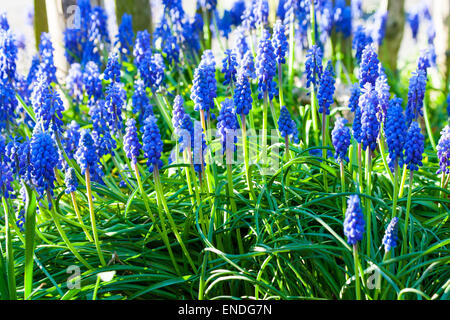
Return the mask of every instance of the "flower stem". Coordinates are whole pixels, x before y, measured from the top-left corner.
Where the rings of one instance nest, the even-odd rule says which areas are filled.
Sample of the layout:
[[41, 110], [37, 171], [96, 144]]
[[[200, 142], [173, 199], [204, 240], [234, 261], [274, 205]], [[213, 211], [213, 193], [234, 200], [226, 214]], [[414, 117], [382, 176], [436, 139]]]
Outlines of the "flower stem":
[[2, 197], [2, 201], [5, 219], [6, 237], [6, 257], [8, 265], [7, 268], [7, 272], [9, 295], [9, 300], [17, 300], [15, 270], [14, 266], [15, 264], [13, 247], [12, 242], [12, 238], [10, 226], [10, 215], [5, 197]]
[[414, 171], [410, 169], [409, 181], [409, 185], [407, 201], [407, 205], [405, 218], [404, 227], [404, 234], [405, 238], [403, 242], [403, 250], [402, 254], [405, 254], [407, 250], [406, 251], [406, 247], [412, 245], [409, 243], [408, 234], [408, 228], [410, 213], [411, 206], [412, 192], [414, 175]]
[[98, 256], [103, 267], [105, 267], [106, 263], [100, 246], [97, 229], [96, 224], [96, 219], [94, 209], [94, 208], [91, 185], [90, 171], [88, 166], [85, 173], [86, 179], [86, 186], [88, 202], [92, 229], [94, 241], [98, 255]]
[[360, 287], [361, 287], [360, 283], [359, 268], [359, 263], [358, 248], [357, 244], [354, 244], [353, 247], [354, 264], [355, 278], [355, 284], [356, 284], [355, 288], [356, 296], [357, 300], [361, 300], [361, 291]]
[[256, 197], [253, 188], [253, 184], [250, 178], [249, 158], [248, 149], [247, 131], [246, 124], [246, 118], [245, 114], [242, 114], [242, 129], [243, 147], [244, 157], [245, 171], [247, 184], [249, 189], [250, 199], [255, 202]]
[[134, 170], [138, 184], [139, 189], [143, 199], [145, 207], [152, 221], [155, 226], [157, 231], [162, 239], [168, 250], [169, 255], [174, 266], [175, 270], [178, 275], [181, 275], [178, 265], [176, 261], [171, 247], [168, 238], [164, 220], [161, 219], [161, 225], [163, 230], [161, 231], [151, 210], [148, 201], [147, 195], [144, 190], [137, 163], [134, 163]]
[[[345, 179], [345, 171], [344, 164], [343, 160], [340, 160], [340, 170], [341, 188], [341, 192], [344, 193], [346, 192]], [[342, 197], [342, 205], [344, 218], [345, 218], [346, 206], [346, 201], [345, 197]]]
[[394, 184], [393, 197], [392, 216], [392, 220], [395, 216], [396, 217], [397, 206], [398, 196], [398, 170], [399, 172], [398, 163], [398, 159], [396, 159], [394, 165]]
[[47, 193], [48, 203], [51, 208], [49, 210], [52, 217], [54, 223], [61, 237], [68, 248], [83, 265], [90, 270], [94, 269], [78, 252], [72, 244], [68, 238], [61, 225], [59, 221], [58, 215], [56, 211], [56, 208], [52, 200], [50, 190], [47, 190]]
[[81, 215], [78, 207], [76, 197], [74, 192], [71, 192], [70, 194], [72, 201], [73, 207], [79, 222], [87, 238], [90, 242], [94, 242], [93, 238], [92, 237], [85, 226]]
[[[372, 225], [371, 204], [371, 200], [368, 198], [366, 198], [365, 205], [366, 214], [367, 228], [367, 256], [370, 256], [371, 250], [371, 232], [372, 228], [371, 223]], [[367, 170], [366, 175], [367, 173], [366, 179], [367, 183], [366, 190], [366, 195], [369, 196], [371, 195], [371, 191], [372, 163], [372, 158], [371, 153], [372, 153], [369, 147], [366, 150], [366, 168]]]
[[159, 174], [159, 172], [156, 168], [153, 172], [157, 196], [159, 200], [163, 207], [169, 222], [171, 228], [185, 255], [194, 272], [197, 273], [197, 269], [178, 231], [175, 223], [169, 209], [165, 200]]

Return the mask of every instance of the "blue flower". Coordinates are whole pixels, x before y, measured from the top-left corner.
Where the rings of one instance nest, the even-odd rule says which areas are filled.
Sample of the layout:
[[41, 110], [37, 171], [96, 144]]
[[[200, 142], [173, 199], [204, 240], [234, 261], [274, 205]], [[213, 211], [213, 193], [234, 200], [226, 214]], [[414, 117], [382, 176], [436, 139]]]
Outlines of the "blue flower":
[[94, 141], [96, 150], [99, 158], [109, 154], [114, 155], [113, 151], [116, 147], [116, 141], [112, 138], [110, 130], [107, 119], [110, 117], [106, 108], [106, 104], [104, 100], [100, 100], [99, 102], [94, 103], [90, 102], [89, 105], [90, 108], [89, 113], [93, 126], [92, 137]]
[[222, 143], [223, 151], [224, 152], [226, 151], [231, 153], [235, 151], [236, 147], [237, 139], [236, 131], [239, 126], [237, 119], [233, 101], [232, 99], [225, 99], [222, 103], [220, 113], [217, 119], [218, 120], [217, 127], [217, 134], [220, 138]]
[[407, 134], [407, 130], [405, 118], [403, 112], [402, 103], [402, 99], [398, 98], [393, 98], [390, 102], [387, 111], [387, 115], [386, 119], [385, 128], [386, 140], [389, 152], [389, 164], [392, 171], [394, 168], [396, 163], [402, 166], [404, 154], [403, 156], [405, 140]]
[[330, 107], [334, 101], [333, 97], [335, 90], [335, 81], [333, 68], [331, 60], [329, 61], [325, 70], [320, 80], [317, 97], [319, 106], [319, 112], [323, 113], [325, 112], [328, 116], [330, 113]]
[[134, 35], [132, 21], [132, 16], [126, 13], [124, 13], [122, 17], [121, 23], [118, 29], [118, 33], [116, 37], [116, 43], [118, 43], [120, 47], [120, 52], [124, 61], [128, 61], [128, 57], [131, 53], [131, 50], [133, 42]]
[[253, 101], [251, 94], [252, 94], [249, 79], [245, 69], [241, 67], [238, 72], [235, 90], [234, 91], [234, 102], [236, 109], [236, 113], [242, 115], [248, 115], [250, 110], [252, 109], [252, 105]]
[[364, 217], [362, 211], [360, 207], [360, 198], [356, 195], [352, 195], [348, 200], [344, 223], [344, 233], [347, 238], [348, 244], [352, 245], [356, 245], [358, 241], [362, 241], [365, 230], [365, 224]]
[[145, 31], [138, 31], [137, 34], [134, 47], [133, 54], [134, 55], [136, 64], [139, 70], [139, 65], [143, 63], [147, 55], [151, 55], [151, 39], [150, 35], [147, 30], [143, 30]]
[[242, 16], [245, 10], [245, 0], [238, 0], [234, 2], [232, 7], [230, 11], [231, 19], [233, 25], [236, 26], [240, 25], [242, 21]]
[[41, 72], [38, 76], [36, 85], [33, 90], [31, 99], [34, 112], [37, 120], [41, 122], [45, 131], [49, 129], [56, 133], [60, 133], [63, 124], [62, 117], [62, 111], [64, 111], [63, 103], [56, 89], [52, 87], [48, 81], [47, 74]]
[[246, 53], [241, 61], [241, 68], [243, 68], [248, 78], [253, 79], [257, 78], [256, 77], [256, 71], [252, 53], [250, 51]]
[[270, 39], [270, 32], [266, 29], [264, 29], [262, 38], [259, 43], [258, 47], [258, 51], [256, 59], [256, 73], [258, 77], [258, 83], [259, 99], [263, 99], [262, 98], [265, 92], [269, 94], [269, 100], [273, 100], [273, 95], [277, 84], [273, 82], [273, 78], [276, 74], [277, 67], [276, 62], [276, 57], [274, 49], [272, 43]]
[[121, 83], [112, 82], [108, 88], [106, 94], [105, 106], [106, 106], [109, 115], [108, 119], [108, 123], [112, 131], [116, 132], [121, 129], [123, 125], [122, 120], [122, 110], [125, 105], [126, 101], [126, 92], [123, 87]]
[[288, 50], [289, 45], [288, 42], [286, 35], [286, 30], [284, 25], [281, 20], [277, 20], [277, 21], [274, 27], [273, 35], [272, 40], [272, 44], [276, 54], [277, 58], [277, 62], [279, 65], [284, 64], [286, 63], [285, 58], [286, 55]]
[[341, 117], [336, 119], [335, 126], [332, 132], [332, 142], [336, 152], [335, 159], [340, 162], [345, 161], [350, 161], [347, 155], [348, 149], [351, 143], [351, 138], [350, 129], [346, 125], [349, 121], [345, 119]]
[[208, 11], [212, 11], [216, 9], [217, 4], [217, 0], [199, 0], [198, 4], [199, 4], [200, 7]]
[[356, 59], [358, 64], [361, 63], [361, 59], [363, 54], [363, 50], [365, 49], [367, 45], [371, 44], [373, 41], [371, 37], [366, 31], [363, 26], [359, 25], [355, 31], [354, 33], [352, 45], [353, 49], [356, 51], [355, 56]]
[[239, 26], [236, 30], [235, 48], [234, 50], [236, 51], [238, 58], [239, 61], [243, 61], [242, 60], [246, 54], [250, 51], [249, 46], [247, 40], [246, 30], [241, 26]]
[[414, 40], [417, 40], [417, 38], [419, 27], [420, 20], [418, 11], [417, 11], [407, 14], [407, 20], [410, 26], [412, 32], [412, 36]]
[[199, 65], [195, 70], [193, 83], [191, 91], [191, 98], [194, 102], [194, 107], [195, 111], [203, 110], [207, 112], [214, 107], [214, 99], [216, 96], [216, 90], [215, 67], [214, 58], [210, 50], [206, 50], [203, 55], [201, 61]]
[[53, 45], [51, 41], [49, 33], [42, 32], [39, 45], [39, 53], [41, 61], [40, 69], [46, 76], [49, 82], [57, 82], [56, 73], [56, 68], [54, 64], [54, 50]]
[[164, 53], [169, 64], [175, 63], [175, 64], [179, 62], [180, 50], [177, 39], [172, 33], [172, 31], [168, 23], [165, 15], [164, 14], [161, 20], [153, 35], [154, 44], [156, 48], [160, 50]]
[[14, 88], [11, 83], [5, 79], [0, 79], [0, 129], [5, 127], [9, 124], [14, 123], [16, 116], [16, 112], [18, 104]]
[[126, 133], [124, 137], [124, 149], [128, 158], [130, 159], [132, 164], [136, 164], [137, 163], [137, 159], [139, 156], [141, 148], [142, 150], [142, 145], [140, 144], [137, 132], [136, 125], [136, 120], [131, 118], [127, 120], [126, 125]]
[[413, 73], [410, 79], [409, 84], [408, 99], [406, 111], [406, 119], [409, 125], [413, 119], [418, 120], [419, 116], [423, 116], [423, 104], [425, 95], [427, 80], [425, 72], [419, 69]]
[[141, 63], [138, 63], [137, 66], [139, 73], [141, 77], [144, 81], [146, 86], [155, 90], [160, 86], [164, 77], [164, 60], [161, 54], [156, 54], [152, 55], [150, 50], [145, 55]]
[[172, 111], [172, 123], [174, 127], [175, 131], [179, 130], [181, 127], [182, 122], [185, 114], [186, 114], [184, 107], [184, 100], [181, 95], [177, 95], [174, 100]]
[[20, 144], [18, 151], [19, 169], [19, 176], [24, 180], [27, 182], [31, 182], [31, 143], [30, 145], [31, 140], [27, 137], [25, 141], [24, 142]]
[[146, 119], [149, 115], [153, 115], [153, 107], [150, 103], [150, 101], [146, 91], [145, 83], [141, 79], [135, 80], [134, 88], [134, 92], [132, 97], [133, 113], [135, 114], [139, 114], [139, 121], [143, 121], [143, 119]]
[[404, 147], [405, 153], [405, 159], [404, 163], [407, 164], [407, 168], [413, 171], [417, 171], [422, 164], [422, 157], [424, 150], [424, 137], [421, 132], [421, 130], [417, 122], [413, 121], [410, 125], [407, 133], [406, 140]]
[[148, 166], [151, 173], [155, 170], [159, 170], [163, 165], [163, 163], [161, 159], [161, 155], [163, 151], [163, 141], [162, 143], [160, 132], [156, 122], [156, 118], [154, 116], [150, 116], [144, 121], [143, 134], [143, 138], [142, 136], [144, 154], [147, 159]]
[[225, 78], [225, 79], [223, 83], [226, 87], [226, 85], [235, 83], [236, 81], [237, 66], [238, 66], [236, 59], [236, 54], [228, 48], [225, 52], [225, 57], [222, 62], [223, 62], [223, 66], [222, 73], [224, 74]]
[[0, 31], [8, 31], [10, 28], [9, 22], [8, 21], [6, 12], [2, 12], [0, 15]]
[[386, 253], [390, 251], [397, 246], [398, 242], [398, 234], [397, 236], [398, 230], [398, 223], [399, 219], [396, 217], [394, 217], [389, 224], [387, 228], [384, 236], [382, 242], [385, 248]]
[[450, 168], [449, 170], [450, 162], [450, 126], [448, 125], [441, 131], [441, 136], [436, 149], [437, 149], [437, 154], [439, 161], [440, 168], [437, 172], [437, 174], [442, 173], [446, 174], [450, 173]]
[[82, 175], [86, 175], [87, 171], [89, 171], [92, 181], [101, 182], [103, 174], [102, 168], [100, 164], [100, 160], [97, 154], [95, 145], [92, 137], [88, 129], [84, 129], [81, 133], [79, 145], [75, 154], [75, 159], [80, 167]]
[[96, 101], [102, 98], [103, 94], [102, 81], [101, 81], [99, 69], [96, 63], [90, 60], [85, 66], [83, 75], [83, 79], [84, 87], [88, 97], [92, 98]]
[[78, 146], [80, 138], [80, 125], [74, 120], [72, 120], [70, 124], [67, 127], [66, 132], [65, 130], [64, 144], [64, 148], [69, 159], [73, 159], [74, 154]]
[[384, 122], [389, 103], [390, 97], [390, 87], [387, 80], [387, 77], [380, 63], [379, 70], [379, 75], [377, 79], [376, 78], [375, 89], [376, 90], [378, 97], [378, 110], [379, 118], [380, 122]]
[[349, 107], [353, 113], [354, 112], [355, 112], [358, 107], [360, 94], [361, 92], [360, 87], [358, 83], [356, 83], [351, 86], [350, 91]]
[[359, 106], [361, 109], [361, 141], [363, 145], [364, 150], [368, 148], [372, 151], [376, 150], [377, 145], [377, 141], [379, 133], [380, 128], [380, 124], [377, 117], [377, 112], [378, 100], [376, 92], [370, 83], [367, 83], [362, 90], [362, 94], [359, 101]]
[[119, 60], [119, 58], [117, 52], [112, 52], [109, 56], [106, 68], [104, 72], [104, 79], [106, 80], [110, 80], [113, 82], [120, 82], [121, 66]]
[[353, 120], [352, 128], [353, 136], [355, 140], [359, 143], [363, 142], [362, 141], [362, 127], [361, 118], [362, 116], [361, 109], [358, 104], [355, 109], [354, 122]]
[[446, 102], [447, 102], [447, 114], [450, 119], [450, 94], [448, 94]]
[[378, 57], [373, 46], [374, 45], [367, 45], [363, 51], [359, 74], [360, 85], [362, 89], [366, 83], [370, 83], [374, 87], [375, 87], [377, 79], [379, 75], [379, 62]]
[[351, 6], [347, 6], [345, 0], [336, 0], [334, 10], [334, 22], [336, 27], [336, 31], [343, 34], [344, 38], [348, 38], [351, 34], [352, 30], [352, 13]]
[[207, 153], [207, 147], [204, 132], [200, 121], [194, 121], [194, 133], [192, 147], [193, 158], [194, 168], [196, 172], [202, 172], [205, 165], [205, 156]]
[[194, 128], [191, 117], [187, 114], [184, 114], [182, 118], [181, 118], [179, 122], [179, 126], [176, 133], [179, 137], [178, 141], [180, 145], [180, 152], [183, 152], [188, 149], [191, 150], [194, 144]]
[[32, 181], [37, 191], [41, 198], [46, 191], [52, 192], [54, 186], [55, 176], [54, 168], [57, 166], [59, 157], [56, 146], [50, 134], [41, 131], [40, 125], [37, 125], [33, 133], [30, 144], [30, 164], [31, 168], [30, 172]]
[[76, 174], [75, 169], [71, 167], [69, 167], [66, 172], [65, 175], [65, 183], [66, 187], [65, 192], [66, 194], [70, 194], [76, 191], [78, 187], [78, 182]]
[[307, 83], [306, 85], [308, 89], [312, 83], [315, 87], [322, 76], [323, 69], [322, 64], [323, 54], [321, 49], [315, 44], [308, 52], [306, 58], [305, 67], [306, 71]]
[[0, 79], [8, 79], [13, 82], [15, 81], [16, 77], [16, 64], [18, 51], [14, 35], [11, 30], [5, 31], [0, 30]]
[[282, 137], [286, 139], [290, 138], [294, 143], [299, 143], [298, 131], [297, 126], [294, 120], [293, 121], [289, 112], [286, 107], [287, 106], [282, 106], [280, 110], [280, 116], [278, 120], [278, 126]]
[[77, 63], [73, 63], [75, 64], [72, 64], [69, 70], [68, 74], [66, 78], [66, 86], [68, 90], [70, 95], [73, 99], [75, 103], [79, 103], [82, 102], [83, 98], [83, 74], [81, 69], [81, 65]]
[[6, 162], [4, 162], [0, 161], [0, 197], [10, 198], [9, 197], [11, 192], [12, 193], [13, 192], [12, 183], [14, 179], [13, 178], [12, 170], [11, 169]]

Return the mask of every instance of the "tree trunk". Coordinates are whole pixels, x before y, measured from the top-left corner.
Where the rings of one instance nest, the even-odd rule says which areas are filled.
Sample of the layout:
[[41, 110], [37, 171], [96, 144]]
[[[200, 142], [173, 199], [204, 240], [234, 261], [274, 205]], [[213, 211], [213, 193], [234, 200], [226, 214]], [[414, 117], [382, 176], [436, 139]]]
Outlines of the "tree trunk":
[[151, 34], [152, 30], [152, 16], [150, 2], [149, 0], [115, 0], [117, 24], [120, 25], [123, 14], [126, 13], [133, 15], [133, 30], [136, 34], [137, 31], [148, 30]]
[[397, 72], [398, 53], [402, 42], [405, 25], [405, 21], [404, 0], [388, 0], [388, 16], [386, 26], [386, 33], [384, 41], [382, 46], [380, 49], [380, 57], [385, 67], [389, 68], [393, 72]]
[[41, 33], [44, 32], [48, 32], [47, 13], [45, 0], [34, 0], [34, 28], [36, 44], [36, 47], [38, 50], [40, 41]]

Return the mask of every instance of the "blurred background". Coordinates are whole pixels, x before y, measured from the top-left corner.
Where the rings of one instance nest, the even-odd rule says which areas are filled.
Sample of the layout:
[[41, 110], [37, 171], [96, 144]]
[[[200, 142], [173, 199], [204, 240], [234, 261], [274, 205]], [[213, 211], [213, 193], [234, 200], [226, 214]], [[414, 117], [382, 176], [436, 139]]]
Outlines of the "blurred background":
[[[401, 70], [416, 62], [421, 50], [427, 47], [427, 42], [432, 31], [436, 33], [434, 44], [440, 76], [434, 78], [448, 79], [450, 64], [450, 55], [449, 16], [450, 0], [361, 0], [364, 13], [374, 15], [379, 12], [387, 13], [385, 45], [388, 51], [383, 62], [389, 69]], [[76, 4], [76, 0], [0, 0], [1, 6], [0, 12], [7, 12], [10, 23], [21, 45], [25, 50], [20, 50], [18, 68], [19, 72], [28, 70], [32, 57], [36, 52], [36, 35], [43, 31], [49, 30], [57, 52], [55, 62], [62, 77], [68, 67], [63, 55], [63, 32], [67, 25], [67, 18], [63, 13], [71, 5]], [[117, 21], [125, 12], [132, 14], [134, 27], [138, 30], [146, 28], [150, 30], [158, 21], [161, 11], [161, 0], [91, 0], [92, 5], [100, 5], [104, 7], [108, 15], [109, 32], [111, 36], [117, 34]], [[412, 27], [417, 21], [413, 20], [419, 12], [423, 12], [425, 6], [432, 15], [432, 26], [419, 23], [418, 35], [413, 37]], [[183, 6], [188, 14], [194, 15], [196, 7], [196, 0], [183, 0]], [[233, 0], [222, 1], [218, 0], [219, 17], [223, 14], [223, 10], [229, 9], [234, 4]], [[276, 8], [279, 0], [270, 0], [272, 7]]]

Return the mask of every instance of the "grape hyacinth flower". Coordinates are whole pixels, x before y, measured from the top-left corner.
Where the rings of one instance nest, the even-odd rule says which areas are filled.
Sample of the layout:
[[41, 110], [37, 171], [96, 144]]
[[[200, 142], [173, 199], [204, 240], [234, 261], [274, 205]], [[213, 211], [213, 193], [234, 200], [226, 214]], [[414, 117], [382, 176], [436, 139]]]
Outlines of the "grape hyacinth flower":
[[113, 151], [116, 147], [116, 143], [111, 134], [107, 119], [110, 117], [106, 108], [106, 104], [104, 100], [101, 100], [97, 103], [90, 103], [89, 106], [90, 108], [89, 113], [93, 126], [92, 137], [95, 143], [95, 147], [99, 158], [109, 154], [114, 155]]
[[379, 133], [380, 128], [380, 124], [377, 117], [378, 98], [373, 86], [369, 83], [366, 83], [365, 87], [362, 90], [362, 94], [359, 101], [359, 106], [361, 109], [361, 141], [363, 145], [363, 149], [366, 150], [368, 147], [373, 153], [377, 146], [377, 141]]
[[11, 170], [11, 169], [5, 161], [0, 161], [0, 197], [9, 198], [11, 193], [14, 191], [12, 185], [13, 179], [14, 181], [13, 174]]
[[413, 39], [417, 41], [417, 37], [419, 28], [420, 21], [419, 12], [417, 11], [410, 13], [407, 16], [407, 20], [411, 29]]
[[351, 143], [351, 138], [350, 129], [345, 125], [349, 122], [346, 118], [338, 117], [336, 120], [334, 128], [332, 132], [332, 142], [336, 152], [335, 158], [338, 162], [349, 161], [349, 159], [347, 155], [348, 149]]
[[250, 51], [249, 46], [247, 42], [247, 38], [246, 31], [243, 27], [244, 26], [240, 26], [236, 29], [235, 34], [236, 32], [235, 48], [234, 50], [236, 51], [237, 55], [239, 61], [242, 61], [246, 53]]
[[390, 102], [387, 111], [387, 115], [386, 119], [385, 128], [386, 140], [389, 152], [389, 166], [393, 172], [397, 165], [403, 165], [404, 151], [404, 146], [407, 133], [406, 121], [403, 112], [402, 103], [402, 99], [398, 98], [393, 98]]
[[110, 80], [113, 82], [120, 82], [121, 66], [119, 60], [119, 58], [117, 52], [112, 52], [109, 56], [106, 68], [104, 72], [104, 79], [106, 80]]
[[128, 158], [130, 159], [132, 164], [136, 165], [138, 157], [139, 157], [142, 146], [139, 141], [136, 126], [136, 120], [131, 118], [127, 120], [126, 125], [126, 133], [124, 137], [124, 149]]
[[82, 175], [87, 175], [88, 171], [90, 175], [90, 178], [94, 181], [101, 183], [102, 179], [103, 173], [99, 158], [97, 154], [95, 145], [92, 137], [88, 128], [81, 131], [80, 141], [79, 145], [75, 154], [75, 159], [80, 167]]
[[256, 73], [258, 77], [258, 83], [259, 99], [262, 99], [264, 94], [268, 94], [269, 100], [273, 100], [273, 96], [276, 85], [273, 81], [273, 78], [276, 74], [276, 57], [272, 43], [270, 39], [270, 32], [266, 29], [264, 29], [263, 34], [258, 46], [258, 51], [256, 59]]
[[14, 88], [11, 83], [5, 79], [0, 79], [0, 128], [6, 128], [7, 126], [12, 124], [17, 116], [16, 112], [18, 105], [18, 101], [16, 97]]
[[362, 130], [361, 115], [362, 117], [361, 108], [358, 106], [360, 105], [356, 105], [354, 120], [352, 126], [352, 130], [354, 139], [360, 144], [362, 141]]
[[14, 35], [11, 30], [5, 31], [0, 31], [0, 79], [4, 80], [8, 79], [13, 82], [16, 80], [16, 65], [18, 50], [16, 42]]
[[363, 26], [359, 25], [354, 33], [352, 45], [352, 47], [355, 51], [355, 57], [357, 61], [358, 64], [360, 64], [362, 59], [363, 51], [366, 47], [367, 46], [374, 42], [373, 41], [370, 35], [368, 34]]
[[140, 63], [141, 65], [146, 58], [146, 56], [151, 55], [151, 39], [150, 35], [147, 30], [143, 30], [145, 31], [138, 31], [137, 34], [134, 47], [133, 54], [135, 58], [135, 62], [139, 70]]
[[122, 110], [125, 105], [126, 101], [126, 92], [123, 87], [123, 83], [112, 82], [108, 88], [106, 94], [105, 106], [106, 106], [108, 113], [108, 123], [112, 131], [115, 132], [122, 129], [123, 124], [122, 121]]
[[[201, 123], [195, 120], [194, 125], [194, 131], [192, 147], [193, 158], [194, 168], [196, 172], [203, 174], [204, 172], [205, 160], [205, 156], [207, 151], [207, 147], [204, 132]], [[201, 176], [200, 179], [201, 181]]]
[[321, 78], [320, 77], [318, 92], [317, 96], [319, 107], [319, 112], [328, 115], [330, 114], [330, 106], [334, 103], [333, 97], [335, 90], [335, 81], [333, 68], [331, 60], [329, 61], [325, 70]]
[[227, 152], [227, 164], [231, 164], [232, 159], [232, 155], [236, 149], [237, 138], [236, 131], [239, 127], [238, 121], [237, 119], [233, 101], [232, 99], [225, 99], [222, 103], [220, 113], [217, 119], [218, 120], [217, 127], [217, 134], [221, 141], [222, 145], [222, 149], [224, 153]]
[[237, 62], [236, 54], [228, 48], [225, 52], [225, 57], [223, 60], [223, 65], [222, 72], [224, 75], [225, 79], [223, 83], [225, 86], [229, 84], [232, 85], [236, 82], [236, 76], [238, 63]]
[[253, 56], [250, 51], [246, 53], [242, 61], [241, 62], [241, 68], [243, 68], [245, 70], [247, 77], [251, 79], [255, 79], [256, 77], [256, 71]]
[[245, 69], [241, 67], [238, 72], [235, 90], [234, 91], [234, 102], [236, 109], [236, 113], [242, 115], [248, 115], [250, 110], [252, 109], [252, 105], [253, 101], [251, 94], [252, 94], [249, 79]]
[[172, 111], [172, 123], [176, 133], [181, 127], [182, 122], [184, 117], [186, 113], [184, 107], [184, 100], [182, 96], [181, 95], [177, 95], [174, 100]]
[[306, 85], [309, 89], [312, 83], [315, 87], [319, 81], [322, 76], [323, 69], [322, 64], [323, 54], [321, 49], [315, 44], [308, 52], [306, 59], [307, 59], [305, 63], [307, 81]]
[[422, 164], [422, 157], [424, 150], [424, 136], [422, 135], [421, 130], [417, 122], [413, 121], [410, 125], [407, 133], [406, 140], [404, 147], [405, 155], [405, 159], [404, 163], [407, 164], [407, 168], [412, 171], [417, 171]]
[[54, 50], [52, 42], [49, 33], [42, 32], [39, 45], [39, 53], [41, 61], [40, 68], [41, 72], [45, 73], [46, 76], [49, 82], [57, 82], [56, 75], [56, 68], [54, 64]]
[[135, 114], [139, 114], [139, 121], [142, 122], [144, 118], [145, 120], [149, 115], [153, 115], [153, 107], [150, 103], [150, 100], [147, 94], [145, 84], [143, 80], [139, 79], [134, 82], [134, 92], [132, 97], [133, 113]]
[[382, 242], [385, 248], [385, 252], [387, 253], [397, 246], [398, 242], [398, 234], [397, 236], [398, 230], [398, 223], [399, 219], [396, 217], [394, 217], [389, 224], [387, 228], [384, 236], [382, 240]]
[[349, 105], [348, 106], [352, 112], [355, 112], [358, 107], [359, 101], [359, 99], [361, 92], [360, 88], [359, 83], [356, 83], [351, 86], [350, 91]]
[[423, 106], [426, 88], [427, 82], [426, 74], [423, 70], [417, 69], [412, 75], [409, 82], [408, 99], [406, 111], [406, 119], [408, 124], [410, 124], [412, 120], [418, 120], [419, 116], [423, 116]]
[[352, 27], [352, 11], [351, 6], [347, 6], [345, 0], [336, 0], [334, 8], [334, 24], [336, 28], [336, 32], [340, 33], [346, 38], [351, 37]]
[[385, 121], [390, 98], [390, 87], [387, 80], [387, 77], [380, 63], [379, 68], [379, 75], [376, 80], [375, 87], [378, 97], [378, 117], [381, 124]]
[[347, 238], [347, 243], [353, 246], [363, 239], [364, 232], [365, 228], [365, 224], [364, 217], [362, 211], [360, 207], [360, 198], [356, 195], [352, 195], [349, 199], [347, 205], [348, 205], [345, 216], [344, 225], [344, 233]]
[[299, 142], [298, 131], [297, 126], [294, 120], [292, 120], [291, 116], [288, 110], [287, 110], [286, 106], [282, 106], [280, 110], [280, 116], [278, 120], [278, 126], [281, 136], [286, 139], [286, 143], [288, 143], [289, 139], [290, 138], [293, 142], [298, 144]]
[[63, 123], [62, 118], [62, 113], [64, 110], [64, 105], [56, 89], [52, 87], [48, 81], [47, 74], [42, 72], [41, 71], [37, 78], [37, 82], [33, 90], [31, 98], [33, 110], [34, 110], [37, 120], [41, 122], [44, 130], [48, 130], [49, 129], [58, 134], [62, 131], [62, 127]]
[[73, 159], [74, 154], [78, 146], [80, 138], [80, 125], [74, 120], [73, 119], [69, 125], [68, 125], [64, 135], [64, 148], [69, 159]]
[[143, 144], [143, 148], [144, 154], [147, 159], [147, 161], [150, 173], [159, 170], [163, 166], [163, 162], [161, 159], [161, 155], [163, 151], [163, 141], [162, 143], [160, 132], [156, 122], [156, 118], [154, 116], [150, 116], [145, 119], [143, 129], [143, 138], [142, 136]]
[[75, 169], [71, 167], [69, 167], [65, 174], [65, 183], [66, 187], [65, 192], [66, 194], [70, 194], [76, 191], [78, 187], [78, 183], [77, 176], [76, 177]]
[[373, 45], [367, 45], [363, 51], [362, 56], [361, 65], [360, 63], [359, 79], [361, 88], [365, 88], [364, 87], [366, 83], [370, 83], [374, 87], [375, 87], [377, 79], [379, 75], [379, 60], [374, 48]]
[[440, 168], [437, 172], [437, 175], [441, 173], [446, 174], [450, 173], [450, 168], [449, 170], [450, 162], [450, 126], [448, 125], [441, 131], [441, 136], [436, 149], [437, 151], [437, 155], [439, 159], [439, 164]]
[[41, 126], [38, 124], [33, 132], [30, 144], [30, 154], [31, 178], [37, 192], [42, 199], [46, 191], [50, 192], [49, 196], [53, 195], [54, 182], [56, 179], [54, 169], [58, 163], [58, 154], [56, 146], [50, 134], [41, 130]]
[[97, 64], [93, 61], [89, 61], [85, 66], [83, 74], [83, 82], [86, 93], [88, 97], [93, 99], [96, 101], [102, 98], [103, 94], [102, 83], [100, 76], [99, 68]]
[[289, 45], [288, 42], [286, 35], [286, 29], [284, 25], [281, 20], [277, 20], [276, 24], [275, 24], [273, 33], [272, 42], [273, 48], [275, 49], [276, 59], [279, 66], [286, 63], [285, 58], [286, 55], [288, 50]]
[[126, 13], [124, 13], [121, 20], [121, 23], [118, 29], [118, 33], [116, 37], [116, 43], [118, 43], [120, 47], [120, 52], [122, 56], [122, 61], [128, 61], [128, 57], [131, 53], [131, 51], [134, 35], [132, 24], [132, 16]]
[[78, 63], [73, 63], [70, 68], [68, 74], [66, 78], [66, 86], [69, 91], [69, 93], [75, 103], [79, 103], [82, 102], [83, 98], [83, 75], [81, 67], [82, 66]]

